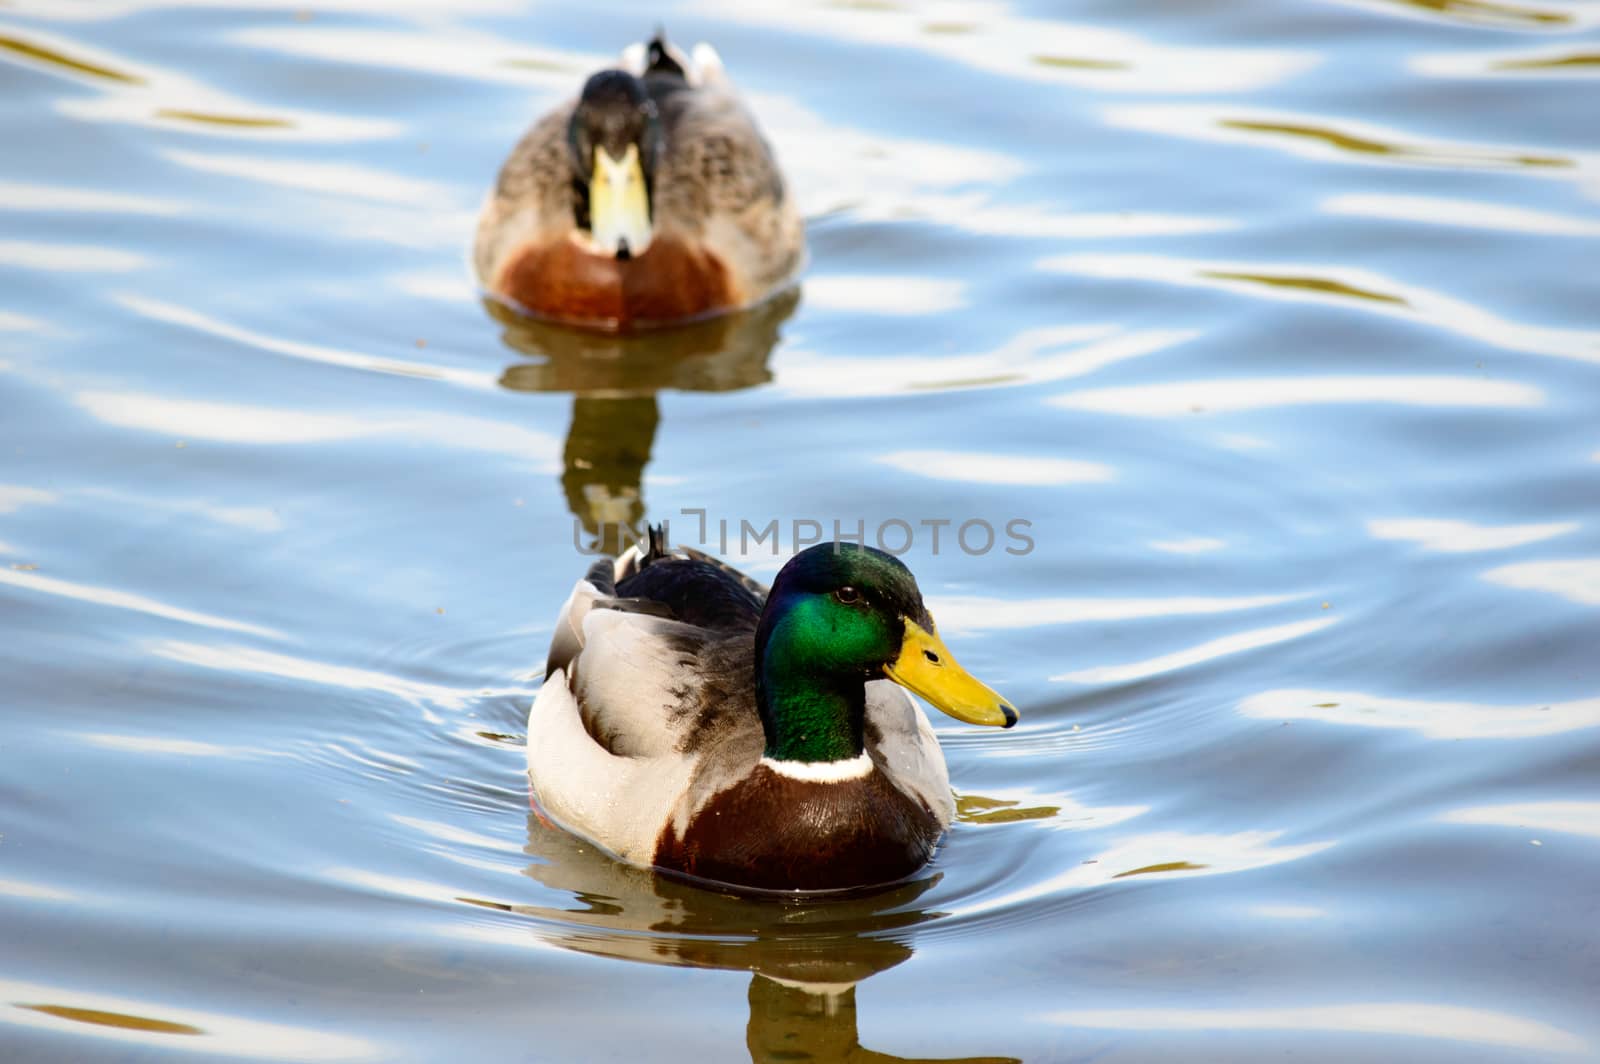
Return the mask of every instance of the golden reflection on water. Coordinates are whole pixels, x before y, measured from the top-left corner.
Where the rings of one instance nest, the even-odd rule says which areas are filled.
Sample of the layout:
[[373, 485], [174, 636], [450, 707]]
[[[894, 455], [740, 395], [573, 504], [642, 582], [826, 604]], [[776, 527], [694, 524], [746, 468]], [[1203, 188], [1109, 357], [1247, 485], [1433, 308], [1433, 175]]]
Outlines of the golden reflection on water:
[[1498, 24], [1532, 28], [1552, 28], [1571, 23], [1574, 16], [1565, 12], [1489, 0], [1363, 0], [1367, 4], [1375, 3], [1412, 9], [1418, 14], [1426, 16], [1442, 16], [1453, 20], [1489, 24]]
[[1106, 25], [1103, 21], [1066, 22], [1056, 18], [1030, 17], [1005, 4], [964, 5], [932, 10], [926, 5], [887, 3], [883, 0], [850, 0], [820, 4], [751, 4], [728, 0], [709, 0], [701, 5], [701, 13], [799, 34], [824, 33], [833, 37], [915, 49], [953, 63], [1012, 78], [1079, 83], [1113, 91], [1195, 94], [1263, 89], [1315, 63], [1315, 57], [1306, 51], [1259, 47], [1220, 48], [1177, 45]]
[[[1539, 326], [1500, 318], [1474, 303], [1416, 285], [1402, 282], [1373, 271], [1332, 264], [1309, 269], [1303, 265], [1189, 260], [1152, 255], [1125, 254], [1115, 255], [1071, 254], [1044, 258], [1037, 265], [1043, 269], [1106, 278], [1132, 278], [1186, 286], [1209, 287], [1262, 299], [1318, 302], [1348, 310], [1423, 321], [1438, 328], [1510, 350], [1600, 363], [1600, 331]], [[1518, 405], [1543, 402], [1536, 389], [1506, 385], [1523, 396]]]
[[271, 117], [254, 117], [220, 114], [173, 108], [160, 108], [155, 111], [155, 117], [177, 121], [194, 123], [202, 125], [247, 129], [281, 129], [292, 128], [293, 123], [286, 119]]
[[1293, 276], [1212, 270], [1201, 270], [1199, 276], [1222, 280], [1230, 280], [1282, 288], [1293, 288], [1342, 297], [1356, 298], [1407, 306], [1406, 300], [1398, 296], [1373, 289], [1362, 288], [1333, 279], [1313, 276]]
[[980, 824], [1010, 823], [1054, 818], [1061, 812], [1060, 806], [1052, 805], [1022, 806], [1018, 800], [995, 799], [977, 795], [958, 795], [956, 805], [956, 820], [961, 823]]
[[1256, 110], [1251, 113], [1226, 113], [1206, 105], [1158, 105], [1110, 106], [1103, 114], [1110, 125], [1168, 136], [1276, 147], [1303, 156], [1392, 165], [1499, 170], [1516, 169], [1563, 179], [1581, 165], [1592, 166], [1592, 153], [1557, 155], [1500, 145], [1444, 140], [1426, 140], [1399, 131], [1350, 118], [1331, 120], [1296, 112]]
[[95, 94], [66, 96], [58, 100], [55, 108], [64, 116], [92, 121], [114, 120], [148, 124], [180, 123], [240, 135], [282, 135], [289, 130], [296, 139], [337, 139], [345, 142], [394, 133], [394, 123], [265, 108], [223, 93], [182, 73], [145, 64], [135, 65], [68, 38], [53, 38], [34, 32], [25, 37], [10, 31], [0, 34], [0, 60], [18, 61], [58, 74], [89, 81], [103, 91]]
[[867, 1049], [860, 1044], [854, 985], [834, 991], [770, 979], [758, 974], [752, 978], [748, 993], [750, 1015], [747, 1031], [747, 1044], [753, 1063], [812, 1061], [843, 1064], [1020, 1064], [1016, 1057], [908, 1058]]
[[349, 1035], [246, 1018], [224, 1012], [204, 1011], [187, 1006], [0, 978], [0, 1028], [26, 1027], [76, 1035], [78, 1052], [58, 1058], [75, 1060], [87, 1058], [85, 1036], [126, 1047], [117, 1059], [154, 1059], [170, 1050], [198, 1051], [210, 1058], [315, 1061], [388, 1060], [374, 1042]]
[[1178, 860], [1149, 865], [1114, 874], [1111, 878], [1120, 879], [1143, 875], [1177, 872], [1202, 871], [1206, 869], [1206, 865], [1183, 860]]
[[[1432, 78], [1507, 78], [1547, 80], [1592, 79], [1600, 76], [1600, 52], [1589, 50], [1575, 50], [1570, 46], [1545, 46], [1531, 48], [1518, 48], [1487, 52], [1480, 50], [1423, 54], [1410, 59], [1407, 66], [1415, 73]], [[1600, 8], [1595, 8], [1596, 15], [1600, 17]]]
[[1039, 54], [1031, 57], [1033, 63], [1045, 67], [1090, 70], [1118, 70], [1127, 69], [1131, 64], [1118, 61], [1069, 56]]
[[1600, 53], [1576, 53], [1547, 57], [1510, 60], [1503, 60], [1491, 64], [1490, 69], [1508, 71], [1557, 70], [1567, 68], [1600, 68]]
[[659, 391], [725, 392], [754, 387], [771, 381], [767, 360], [780, 337], [781, 327], [799, 305], [799, 292], [793, 288], [752, 309], [672, 329], [629, 336], [585, 332], [523, 316], [490, 299], [483, 302], [487, 310], [503, 327], [502, 340], [525, 359], [506, 368], [499, 381], [508, 390], [535, 393], [570, 393], [573, 397], [572, 414], [564, 443], [560, 481], [568, 509], [589, 537], [584, 549], [615, 553], [641, 535], [648, 510], [642, 486], [660, 422]]
[[16, 1003], [17, 1007], [77, 1022], [149, 1032], [184, 1035], [202, 1035], [205, 1031], [195, 1026], [152, 1018], [108, 1011], [60, 1005]]
[[618, 541], [623, 526], [638, 534], [647, 515], [642, 486], [644, 472], [650, 460], [660, 412], [654, 393], [645, 396], [596, 398], [575, 396], [563, 454], [564, 466], [561, 481], [569, 512], [579, 520], [588, 534], [599, 538], [592, 546], [613, 554], [624, 545]]
[[10, 35], [0, 35], [0, 50], [54, 67], [96, 78], [134, 85], [144, 85], [144, 79], [108, 66], [73, 57], [60, 50]]
[[1331, 127], [1304, 123], [1274, 122], [1238, 119], [1223, 119], [1218, 122], [1220, 128], [1316, 141], [1343, 152], [1388, 156], [1445, 164], [1458, 163], [1531, 167], [1570, 168], [1575, 165], [1573, 160], [1557, 156], [1444, 149], [1361, 136]]

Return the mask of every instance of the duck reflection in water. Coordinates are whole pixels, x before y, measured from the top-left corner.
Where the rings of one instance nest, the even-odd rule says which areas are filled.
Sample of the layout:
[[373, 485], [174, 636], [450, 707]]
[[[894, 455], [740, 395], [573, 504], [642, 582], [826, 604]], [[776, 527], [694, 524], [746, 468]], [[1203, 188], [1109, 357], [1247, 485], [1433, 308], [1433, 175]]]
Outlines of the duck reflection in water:
[[914, 928], [940, 916], [916, 903], [941, 877], [935, 872], [870, 892], [817, 896], [744, 894], [623, 864], [578, 838], [529, 815], [527, 853], [536, 859], [524, 873], [552, 890], [571, 896], [575, 905], [518, 905], [462, 899], [533, 918], [539, 937], [576, 952], [659, 965], [752, 972], [746, 1042], [753, 1062], [798, 1061], [862, 1064], [1020, 1064], [1013, 1057], [908, 1058], [864, 1048], [859, 1041], [855, 987], [860, 981], [909, 959]]
[[569, 510], [586, 533], [585, 551], [616, 554], [642, 536], [645, 504], [641, 479], [651, 457], [660, 416], [657, 394], [664, 389], [725, 393], [769, 382], [767, 360], [780, 337], [780, 328], [799, 304], [799, 291], [791, 289], [752, 309], [673, 329], [633, 335], [588, 333], [524, 317], [489, 299], [483, 305], [504, 326], [503, 341], [525, 358], [504, 370], [500, 383], [510, 390], [543, 393], [572, 393], [572, 414], [564, 449], [561, 483]]

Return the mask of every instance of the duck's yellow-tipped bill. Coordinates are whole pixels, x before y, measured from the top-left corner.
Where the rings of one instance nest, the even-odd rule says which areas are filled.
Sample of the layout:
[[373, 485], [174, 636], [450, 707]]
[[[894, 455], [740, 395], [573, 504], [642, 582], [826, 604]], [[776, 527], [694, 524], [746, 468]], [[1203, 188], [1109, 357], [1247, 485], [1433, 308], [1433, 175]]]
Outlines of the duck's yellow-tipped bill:
[[589, 187], [590, 205], [590, 231], [600, 251], [624, 259], [640, 255], [648, 248], [652, 238], [648, 196], [637, 145], [629, 144], [620, 159], [613, 158], [605, 147], [595, 147], [593, 171]]
[[899, 657], [884, 668], [887, 677], [918, 695], [948, 715], [969, 723], [1006, 728], [1018, 721], [1017, 711], [996, 692], [972, 676], [958, 664], [935, 630], [931, 633], [907, 618], [903, 645]]

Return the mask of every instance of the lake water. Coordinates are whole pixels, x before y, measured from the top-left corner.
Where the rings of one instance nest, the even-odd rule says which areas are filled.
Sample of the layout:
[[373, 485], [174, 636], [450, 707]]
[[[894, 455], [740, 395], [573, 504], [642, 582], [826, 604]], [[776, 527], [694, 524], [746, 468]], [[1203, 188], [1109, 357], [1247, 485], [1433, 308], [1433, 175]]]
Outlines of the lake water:
[[[1600, 1059], [1600, 3], [1589, 0], [1240, 0], [1233, 2], [592, 4], [0, 0], [0, 1055], [9, 1061], [516, 1060], [1530, 1061]], [[703, 509], [709, 546], [770, 577], [783, 559], [736, 533], [777, 519], [786, 556], [796, 521], [917, 533], [907, 556], [955, 653], [1024, 713], [1010, 733], [938, 721], [962, 815], [926, 873], [890, 891], [829, 903], [740, 899], [624, 868], [529, 817], [521, 733], [555, 612], [611, 522], [671, 517], [674, 540], [695, 545]], [[681, 41], [713, 40], [775, 144], [808, 217], [810, 261], [799, 293], [743, 316], [623, 343], [518, 321], [481, 303], [465, 263], [478, 201], [523, 126], [660, 21]], [[995, 547], [968, 553], [950, 531], [973, 520], [998, 530]], [[1034, 549], [1008, 554], [1014, 520]]]

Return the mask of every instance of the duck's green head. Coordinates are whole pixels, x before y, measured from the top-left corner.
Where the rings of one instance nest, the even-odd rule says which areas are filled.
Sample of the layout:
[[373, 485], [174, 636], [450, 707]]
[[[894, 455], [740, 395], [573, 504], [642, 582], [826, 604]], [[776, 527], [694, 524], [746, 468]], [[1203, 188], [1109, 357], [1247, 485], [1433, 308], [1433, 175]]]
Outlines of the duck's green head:
[[755, 638], [759, 697], [769, 756], [785, 760], [830, 761], [861, 754], [865, 682], [884, 678], [895, 681], [955, 718], [975, 724], [1009, 727], [1017, 721], [1016, 711], [1005, 699], [962, 669], [942, 641], [910, 571], [893, 556], [867, 546], [827, 543], [802, 551], [783, 567], [773, 585]]

